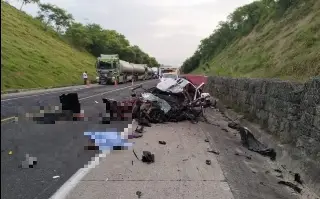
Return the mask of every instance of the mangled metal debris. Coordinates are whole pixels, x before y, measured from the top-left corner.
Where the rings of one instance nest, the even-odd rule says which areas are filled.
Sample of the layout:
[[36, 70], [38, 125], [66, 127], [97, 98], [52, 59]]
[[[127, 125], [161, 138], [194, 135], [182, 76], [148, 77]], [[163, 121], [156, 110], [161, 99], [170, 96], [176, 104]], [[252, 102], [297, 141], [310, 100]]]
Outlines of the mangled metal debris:
[[164, 141], [159, 141], [159, 144], [164, 145], [166, 145], [166, 142]]
[[264, 156], [269, 156], [271, 160], [275, 160], [276, 158], [276, 153], [274, 149], [270, 148], [269, 148], [257, 140], [253, 135], [248, 128], [244, 127], [237, 123], [233, 122], [232, 122], [228, 124], [229, 127], [235, 129], [239, 132], [241, 137], [242, 145], [250, 150], [258, 153]]
[[287, 186], [291, 188], [295, 191], [299, 193], [301, 193], [302, 189], [298, 186], [290, 182], [286, 181], [279, 181], [278, 184], [281, 184]]
[[[136, 97], [133, 107], [132, 117], [138, 121], [139, 125], [148, 126], [152, 123], [177, 122], [185, 120], [189, 120], [194, 123], [198, 122], [198, 119], [202, 116], [204, 112], [204, 108], [209, 107], [215, 105], [215, 100], [207, 93], [202, 93], [202, 87], [204, 86], [204, 82], [198, 86], [196, 86], [189, 81], [182, 78], [175, 79], [177, 80], [171, 79], [167, 81], [160, 82], [157, 86], [150, 89], [144, 91], [138, 98], [134, 92], [131, 97]], [[142, 87], [140, 86], [131, 90], [133, 91]]]
[[147, 164], [154, 163], [155, 159], [154, 153], [153, 155], [151, 152], [147, 151], [143, 151], [143, 153], [141, 161], [147, 163]]

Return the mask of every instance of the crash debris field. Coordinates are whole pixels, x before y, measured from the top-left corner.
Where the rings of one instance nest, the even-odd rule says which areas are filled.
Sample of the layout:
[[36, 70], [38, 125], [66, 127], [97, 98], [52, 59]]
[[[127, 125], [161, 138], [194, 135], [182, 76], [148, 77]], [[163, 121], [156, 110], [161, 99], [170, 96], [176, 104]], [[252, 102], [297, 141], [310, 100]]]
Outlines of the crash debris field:
[[[317, 196], [305, 186], [304, 181], [299, 173], [292, 170], [277, 160], [277, 151], [265, 142], [259, 141], [260, 134], [243, 125], [238, 121], [233, 119], [221, 108], [222, 104], [208, 93], [202, 92], [203, 84], [198, 85], [194, 84], [186, 78], [179, 78], [175, 80], [167, 80], [159, 83], [154, 87], [144, 89], [141, 85], [131, 89], [132, 97], [119, 101], [106, 98], [102, 100], [105, 105], [106, 115], [102, 120], [102, 124], [111, 124], [115, 122], [124, 122], [132, 125], [122, 128], [117, 128], [119, 132], [85, 132], [84, 134], [91, 142], [85, 150], [102, 151], [103, 156], [97, 156], [98, 161], [77, 184], [66, 197], [74, 199], [79, 198], [150, 198], [223, 198], [227, 199], [240, 198], [313, 198]], [[76, 92], [60, 96], [63, 109], [70, 111], [63, 114], [75, 113], [81, 109]], [[59, 190], [53, 198], [61, 198]], [[138, 88], [143, 90], [138, 92]]]

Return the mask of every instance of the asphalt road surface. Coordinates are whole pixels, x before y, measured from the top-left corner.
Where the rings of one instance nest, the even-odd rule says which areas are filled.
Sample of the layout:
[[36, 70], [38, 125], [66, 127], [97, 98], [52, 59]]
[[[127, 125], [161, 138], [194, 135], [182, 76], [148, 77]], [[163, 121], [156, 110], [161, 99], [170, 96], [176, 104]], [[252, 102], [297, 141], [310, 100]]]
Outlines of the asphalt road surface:
[[[58, 91], [50, 93], [19, 95], [19, 97], [7, 97], [1, 99], [1, 198], [6, 199], [36, 199], [48, 198], [66, 181], [79, 169], [84, 167], [95, 154], [93, 151], [86, 151], [84, 148], [88, 141], [83, 135], [84, 131], [103, 129], [109, 128], [109, 126], [98, 124], [99, 116], [99, 112], [103, 113], [105, 108], [102, 102], [102, 97], [112, 98], [116, 100], [122, 100], [130, 96], [131, 83], [114, 86], [95, 86], [91, 88], [74, 89], [73, 91]], [[25, 119], [25, 114], [30, 112], [34, 113], [39, 111], [40, 107], [59, 106], [59, 95], [70, 92], [77, 92], [81, 103], [81, 107], [85, 112], [85, 116], [89, 119], [81, 122], [59, 122], [56, 124], [39, 124]], [[34, 168], [19, 168], [19, 166], [24, 159], [26, 154], [37, 157], [38, 163]], [[157, 79], [144, 82], [136, 82], [147, 88], [156, 85]], [[18, 117], [18, 123], [7, 118]], [[113, 124], [116, 128], [118, 124]], [[52, 177], [59, 176], [56, 178]]]

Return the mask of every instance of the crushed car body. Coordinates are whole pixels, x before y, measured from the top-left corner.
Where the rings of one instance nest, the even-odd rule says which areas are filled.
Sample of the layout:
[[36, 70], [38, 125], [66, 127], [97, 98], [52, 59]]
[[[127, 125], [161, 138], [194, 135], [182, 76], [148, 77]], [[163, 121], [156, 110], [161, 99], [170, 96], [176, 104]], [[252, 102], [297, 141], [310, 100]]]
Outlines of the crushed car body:
[[[176, 79], [169, 79], [165, 81], [158, 83], [156, 87], [146, 90], [137, 98], [134, 104], [133, 113], [133, 119], [136, 119], [140, 125], [150, 126], [150, 122], [151, 123], [176, 122], [184, 120], [189, 120], [193, 122], [197, 122], [197, 119], [203, 115], [203, 108], [213, 105], [213, 101], [211, 97], [208, 93], [202, 93], [202, 89], [205, 83], [202, 83], [198, 86], [195, 85], [188, 80], [184, 78], [178, 78]], [[133, 95], [135, 98], [136, 96], [134, 93]]]

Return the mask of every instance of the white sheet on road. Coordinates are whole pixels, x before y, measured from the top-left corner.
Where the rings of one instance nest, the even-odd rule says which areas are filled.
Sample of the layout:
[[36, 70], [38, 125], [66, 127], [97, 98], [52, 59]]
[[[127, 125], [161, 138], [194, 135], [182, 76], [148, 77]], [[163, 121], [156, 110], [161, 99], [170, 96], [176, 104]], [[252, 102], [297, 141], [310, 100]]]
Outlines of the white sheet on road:
[[[233, 199], [232, 194], [216, 158], [212, 153], [206, 152], [210, 144], [204, 141], [206, 137], [198, 125], [187, 122], [180, 123], [173, 123], [154, 125], [150, 128], [145, 128], [144, 137], [132, 140], [135, 142], [134, 149], [138, 156], [141, 156], [143, 150], [147, 150], [155, 154], [155, 163], [149, 165], [137, 160], [131, 150], [121, 151], [114, 151], [109, 155], [94, 169], [90, 171], [70, 194], [67, 198], [72, 199], [82, 199], [93, 198], [97, 199], [114, 198], [138, 198], [136, 195], [137, 190], [142, 192], [142, 198], [162, 198], [171, 199], [190, 198]], [[157, 142], [161, 140], [166, 141], [167, 145], [161, 145]], [[205, 162], [209, 158], [213, 164], [207, 166]]]

